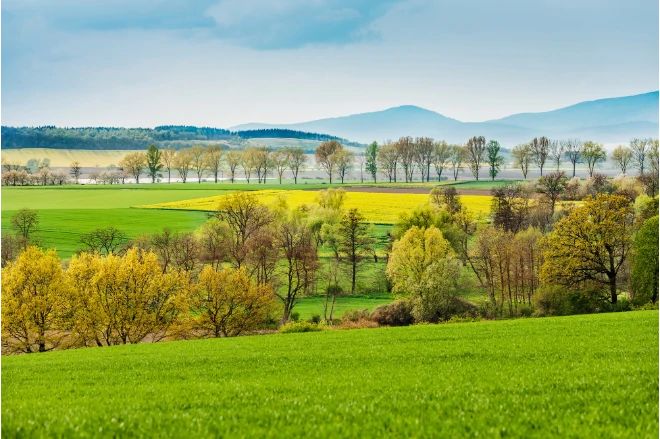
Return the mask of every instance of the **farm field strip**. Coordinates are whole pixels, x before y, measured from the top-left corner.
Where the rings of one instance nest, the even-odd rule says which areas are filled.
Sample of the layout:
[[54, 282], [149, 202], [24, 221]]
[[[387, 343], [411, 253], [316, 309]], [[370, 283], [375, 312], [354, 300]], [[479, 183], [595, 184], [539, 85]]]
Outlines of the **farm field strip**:
[[3, 358], [2, 420], [4, 437], [362, 437], [587, 437], [658, 438], [658, 311], [632, 312], [487, 322], [244, 337], [91, 348]]
[[127, 208], [146, 203], [159, 203], [173, 201], [185, 200], [192, 197], [216, 195], [227, 192], [221, 189], [191, 190], [172, 190], [162, 187], [157, 189], [121, 188], [92, 190], [84, 188], [76, 190], [61, 188], [22, 188], [2, 187], [2, 211], [17, 210], [24, 207], [37, 210], [52, 209], [104, 209]]
[[[428, 202], [428, 194], [411, 194], [364, 192], [347, 192], [344, 205], [345, 209], [358, 208], [368, 222], [386, 224], [394, 224], [401, 213], [411, 211], [417, 207]], [[315, 205], [316, 191], [290, 190], [261, 190], [253, 193], [265, 204], [273, 204], [278, 197], [285, 196], [288, 206], [294, 208], [304, 205]], [[153, 204], [138, 207], [153, 209], [166, 209], [211, 211], [216, 209], [223, 195], [200, 198], [188, 200]], [[489, 213], [492, 196], [464, 195], [460, 198], [470, 210], [480, 217]]]

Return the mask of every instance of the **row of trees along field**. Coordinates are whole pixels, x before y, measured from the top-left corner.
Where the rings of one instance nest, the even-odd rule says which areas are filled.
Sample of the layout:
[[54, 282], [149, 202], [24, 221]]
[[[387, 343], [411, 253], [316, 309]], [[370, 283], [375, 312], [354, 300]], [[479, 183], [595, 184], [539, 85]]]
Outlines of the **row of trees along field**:
[[[394, 143], [390, 141], [381, 146], [375, 141], [366, 148], [364, 163], [367, 172], [376, 183], [379, 171], [389, 182], [396, 182], [400, 170], [403, 170], [404, 182], [411, 182], [417, 170], [421, 181], [430, 181], [432, 168], [435, 172], [439, 182], [446, 170], [455, 181], [466, 167], [478, 181], [481, 169], [486, 168], [491, 179], [495, 179], [505, 165], [500, 144], [495, 140], [486, 141], [483, 136], [470, 138], [465, 145], [450, 144], [425, 137], [403, 137]], [[571, 163], [574, 177], [577, 163], [587, 163], [589, 176], [593, 176], [597, 164], [607, 160], [607, 154], [602, 144], [589, 141], [583, 142], [577, 139], [559, 140], [551, 140], [545, 137], [534, 138], [530, 143], [516, 145], [511, 152], [514, 166], [520, 169], [525, 180], [532, 165], [537, 166], [542, 176], [544, 169], [552, 168], [558, 172], [562, 163]], [[658, 139], [632, 139], [628, 146], [620, 145], [611, 153], [611, 160], [625, 176], [627, 169], [635, 167], [641, 176], [648, 168], [647, 163], [658, 159]], [[332, 149], [325, 144], [317, 149], [316, 157], [330, 177], [334, 169], [342, 177], [346, 152], [339, 152], [332, 158], [334, 151], [341, 151], [340, 146], [334, 144]], [[360, 161], [360, 172], [364, 162]]]
[[597, 175], [585, 181], [570, 179], [560, 170], [526, 183], [510, 183], [494, 188], [489, 222], [480, 221], [468, 210], [453, 186], [432, 190], [428, 203], [402, 215], [385, 242], [385, 263], [377, 253], [374, 233], [357, 209], [343, 210], [344, 189], [320, 191], [315, 205], [290, 209], [282, 196], [271, 205], [263, 205], [253, 193], [239, 192], [225, 196], [207, 222], [195, 232], [179, 233], [168, 230], [131, 239], [115, 228], [99, 229], [80, 237], [81, 253], [63, 265], [55, 252], [38, 249], [38, 212], [23, 209], [10, 220], [15, 233], [2, 233], [2, 341], [5, 352], [34, 352], [66, 347], [94, 346], [178, 338], [237, 335], [282, 326], [283, 330], [320, 330], [319, 326], [310, 322], [285, 323], [296, 319], [295, 306], [301, 296], [319, 293], [325, 298], [324, 320], [331, 323], [337, 295], [391, 290], [401, 296], [397, 301], [374, 310], [348, 313], [342, 323], [350, 328], [468, 319], [563, 314], [625, 310], [658, 302], [658, 208], [657, 183], [652, 192], [635, 179], [622, 177], [612, 180]]
[[[452, 145], [424, 137], [403, 137], [395, 142], [389, 142], [380, 147], [376, 141], [367, 147], [364, 154], [355, 154], [349, 151], [337, 140], [323, 141], [315, 151], [316, 165], [326, 173], [331, 184], [334, 175], [342, 182], [354, 171], [359, 171], [359, 179], [364, 182], [365, 171], [376, 183], [379, 172], [390, 182], [397, 182], [398, 175], [403, 172], [405, 182], [412, 182], [416, 174], [423, 181], [430, 181], [432, 168], [440, 182], [446, 170], [455, 181], [466, 167], [478, 181], [481, 168], [487, 167], [489, 176], [494, 180], [505, 166], [499, 143], [493, 139], [487, 143], [485, 137], [473, 137], [464, 145]], [[281, 183], [287, 171], [297, 184], [299, 174], [305, 170], [307, 159], [304, 149], [288, 147], [274, 150], [264, 147], [249, 147], [242, 150], [227, 150], [221, 145], [194, 146], [177, 150], [170, 148], [162, 150], [152, 144], [146, 152], [133, 152], [126, 155], [116, 167], [105, 172], [91, 172], [87, 177], [95, 183], [112, 184], [124, 183], [128, 177], [139, 183], [141, 176], [147, 175], [153, 183], [161, 178], [166, 170], [168, 183], [174, 170], [185, 184], [192, 173], [200, 183], [209, 174], [216, 182], [225, 172], [232, 183], [241, 172], [248, 184], [256, 175], [257, 183], [266, 183], [267, 177], [275, 175]], [[558, 141], [542, 137], [517, 146], [511, 151], [515, 166], [519, 168], [526, 180], [531, 165], [537, 165], [541, 174], [549, 166], [558, 171], [563, 162], [571, 163], [574, 177], [577, 163], [586, 163], [590, 177], [594, 175], [597, 164], [606, 160], [607, 154], [602, 145], [590, 141], [584, 142], [574, 139]], [[74, 162], [70, 165], [69, 176], [62, 170], [50, 172], [48, 159], [40, 160], [34, 159], [24, 167], [19, 163], [12, 163], [3, 159], [3, 185], [37, 185], [77, 183], [82, 175], [80, 163]], [[619, 145], [611, 154], [611, 160], [624, 176], [630, 168], [635, 168], [641, 178], [652, 178], [652, 163], [658, 160], [658, 139], [633, 139], [628, 146]]]
[[303, 149], [288, 147], [272, 151], [265, 147], [251, 147], [240, 150], [225, 151], [219, 145], [211, 145], [204, 147], [198, 145], [180, 150], [169, 149], [161, 151], [155, 145], [151, 145], [146, 153], [136, 152], [127, 154], [119, 164], [123, 171], [128, 173], [139, 183], [140, 176], [146, 172], [153, 182], [158, 178], [162, 177], [161, 171], [166, 170], [168, 181], [171, 181], [171, 171], [175, 169], [184, 184], [187, 180], [191, 171], [200, 183], [205, 175], [210, 174], [217, 184], [220, 175], [226, 170], [232, 184], [241, 169], [248, 184], [256, 175], [258, 183], [266, 183], [267, 176], [275, 170], [281, 183], [285, 171], [289, 170], [296, 183], [300, 172], [304, 170], [307, 158]]
[[[155, 182], [167, 174], [167, 182], [171, 181], [172, 171], [176, 172], [182, 182], [186, 183], [191, 175], [195, 176], [198, 182], [210, 175], [216, 183], [225, 171], [232, 184], [241, 171], [248, 183], [255, 177], [259, 183], [266, 183], [266, 178], [275, 172], [281, 183], [285, 171], [289, 171], [297, 184], [299, 174], [304, 171], [307, 161], [307, 156], [302, 148], [287, 147], [272, 151], [265, 147], [249, 147], [242, 150], [227, 150], [218, 145], [209, 145], [205, 147], [198, 145], [177, 150], [172, 148], [161, 150], [152, 144], [146, 152], [130, 152], [117, 165], [106, 172], [91, 172], [86, 177], [95, 183], [112, 184], [125, 183], [128, 178], [134, 179], [136, 183], [140, 183], [140, 178], [146, 176]], [[79, 162], [71, 163], [68, 176], [63, 170], [51, 171], [49, 160], [34, 160], [26, 166], [3, 159], [3, 185], [37, 185], [78, 183], [84, 172]]]

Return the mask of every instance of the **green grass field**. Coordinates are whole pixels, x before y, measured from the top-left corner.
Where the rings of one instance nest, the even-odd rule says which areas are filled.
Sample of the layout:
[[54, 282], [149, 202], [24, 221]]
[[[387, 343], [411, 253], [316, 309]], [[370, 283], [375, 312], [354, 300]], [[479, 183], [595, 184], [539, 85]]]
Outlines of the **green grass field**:
[[[370, 312], [379, 305], [390, 303], [395, 299], [394, 295], [385, 293], [378, 294], [361, 294], [342, 296], [337, 297], [334, 309], [333, 318], [341, 318], [346, 311], [356, 309], [362, 310], [367, 308]], [[311, 319], [315, 315], [323, 316], [324, 304], [325, 296], [312, 296], [310, 297], [301, 297], [292, 311], [300, 313], [300, 319], [305, 320]]]
[[260, 336], [81, 349], [3, 358], [2, 437], [374, 437], [587, 437], [658, 438], [658, 311], [637, 312], [488, 322]]
[[80, 249], [79, 236], [97, 228], [113, 226], [123, 231], [130, 237], [135, 237], [145, 233], [156, 233], [167, 227], [179, 231], [191, 231], [203, 224], [207, 220], [204, 212], [174, 211], [150, 211], [146, 209], [131, 209], [132, 206], [152, 202], [153, 200], [174, 201], [204, 196], [216, 195], [225, 192], [221, 190], [201, 189], [173, 189], [144, 185], [138, 188], [133, 185], [129, 188], [118, 187], [112, 188], [66, 187], [60, 188], [52, 187], [2, 188], [2, 232], [10, 231], [10, 219], [18, 209], [25, 207], [38, 210], [40, 222], [38, 236], [44, 247], [57, 249], [61, 257], [68, 258]]

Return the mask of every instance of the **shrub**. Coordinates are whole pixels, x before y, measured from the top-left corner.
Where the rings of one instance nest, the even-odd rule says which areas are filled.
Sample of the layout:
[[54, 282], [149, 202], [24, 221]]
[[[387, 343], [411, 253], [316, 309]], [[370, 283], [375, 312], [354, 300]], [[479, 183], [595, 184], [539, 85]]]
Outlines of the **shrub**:
[[301, 313], [293, 311], [295, 312], [291, 312], [289, 318], [294, 322], [298, 322], [300, 319], [300, 314]]
[[343, 323], [350, 322], [357, 322], [361, 320], [371, 320], [371, 314], [368, 309], [364, 309], [360, 310], [356, 309], [351, 310], [347, 310], [344, 314], [341, 319]]
[[479, 309], [477, 305], [458, 296], [446, 295], [438, 292], [434, 294], [428, 294], [422, 297], [416, 297], [412, 302], [412, 313], [417, 323], [424, 322], [436, 323], [449, 320], [452, 316], [469, 317], [475, 317], [479, 315]]
[[282, 326], [279, 331], [281, 333], [294, 333], [315, 332], [323, 331], [323, 327], [319, 324], [303, 321], [301, 322], [290, 322]]
[[623, 299], [619, 299], [620, 304], [613, 305], [607, 300], [608, 296], [608, 292], [603, 290], [601, 286], [595, 285], [587, 286], [584, 290], [578, 291], [566, 290], [559, 286], [540, 289], [535, 295], [533, 299], [536, 311], [535, 316], [555, 316], [577, 314], [584, 314], [604, 312], [623, 311], [627, 311], [631, 309], [627, 300]]
[[396, 326], [407, 326], [413, 323], [414, 319], [412, 313], [412, 303], [408, 300], [397, 300], [389, 304], [381, 305], [374, 309], [371, 315], [371, 320], [381, 325]]
[[342, 324], [333, 328], [340, 329], [355, 329], [376, 328], [380, 325], [374, 321], [369, 319], [360, 319], [356, 321], [346, 320], [348, 321], [342, 321]]
[[314, 314], [307, 322], [309, 323], [318, 324], [321, 322], [322, 318], [319, 314]]

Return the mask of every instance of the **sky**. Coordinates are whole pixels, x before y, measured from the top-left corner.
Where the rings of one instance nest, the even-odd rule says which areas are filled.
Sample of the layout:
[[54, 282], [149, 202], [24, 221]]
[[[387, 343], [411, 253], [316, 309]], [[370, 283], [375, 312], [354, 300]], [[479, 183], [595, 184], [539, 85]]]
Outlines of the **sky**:
[[637, 94], [659, 89], [658, 0], [404, 0], [3, 0], [1, 6], [1, 116], [3, 125], [111, 126], [140, 127], [179, 124], [226, 128], [248, 122], [290, 123], [380, 110], [401, 105], [417, 105], [463, 121], [484, 121], [522, 112], [547, 111], [587, 100]]

